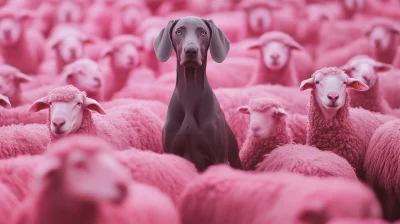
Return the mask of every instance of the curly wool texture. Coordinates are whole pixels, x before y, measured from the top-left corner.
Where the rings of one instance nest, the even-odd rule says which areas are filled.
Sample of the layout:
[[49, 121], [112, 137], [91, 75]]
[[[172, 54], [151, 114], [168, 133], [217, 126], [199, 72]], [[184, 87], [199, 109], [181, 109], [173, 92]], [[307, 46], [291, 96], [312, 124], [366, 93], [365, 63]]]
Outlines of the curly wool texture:
[[[253, 135], [249, 132], [245, 141], [239, 153], [240, 159], [242, 162], [243, 168], [247, 170], [254, 170], [257, 164], [261, 162], [265, 154], [269, 153], [276, 148], [283, 145], [287, 144], [292, 143], [292, 139], [290, 135], [289, 130], [287, 126], [285, 118], [280, 118], [278, 122], [275, 127], [274, 133], [267, 138], [263, 139], [254, 138]], [[276, 103], [269, 103], [270, 107]]]
[[34, 155], [41, 154], [45, 151], [47, 146], [50, 141], [50, 137], [49, 133], [45, 124], [29, 124], [25, 125], [15, 125], [0, 127], [0, 159], [2, 159], [24, 155]]
[[[336, 115], [330, 120], [325, 119], [315, 98], [315, 90], [312, 90], [310, 95], [309, 114], [309, 123], [307, 133], [307, 144], [315, 147], [323, 151], [331, 151], [346, 159], [356, 170], [358, 177], [364, 178], [363, 165], [366, 150], [373, 133], [380, 125], [390, 120], [396, 118], [389, 116], [386, 117], [382, 115], [377, 116], [377, 114], [363, 109], [352, 109], [350, 112], [349, 105], [350, 97], [346, 94], [345, 102], [343, 107], [337, 111]], [[329, 71], [331, 69], [325, 69]]]
[[280, 102], [272, 100], [268, 98], [258, 98], [251, 101], [250, 102], [248, 106], [252, 111], [263, 112], [274, 107], [277, 108], [283, 108], [282, 104]]
[[[320, 213], [327, 221], [336, 217], [377, 218], [381, 216], [380, 206], [372, 191], [366, 186], [356, 181], [337, 178], [329, 178], [307, 177], [297, 174], [280, 172], [262, 173], [251, 173], [243, 171], [235, 170], [225, 165], [212, 166], [204, 173], [190, 183], [184, 191], [179, 202], [179, 207], [183, 223], [200, 224], [218, 224], [222, 223], [239, 224], [244, 223], [248, 224], [267, 223], [304, 223], [297, 217], [313, 202], [322, 203], [324, 206]], [[319, 223], [315, 219], [312, 223]]]
[[306, 176], [331, 177], [339, 177], [356, 180], [358, 180], [354, 169], [347, 161], [347, 160], [329, 151], [321, 151], [315, 147], [303, 145], [289, 144], [274, 149], [270, 154], [267, 154], [262, 162], [258, 164], [256, 171], [265, 171], [270, 172], [285, 171], [302, 174]]
[[159, 154], [152, 152], [135, 149], [121, 151], [115, 152], [115, 158], [128, 169], [129, 169], [132, 179], [138, 182], [150, 185], [157, 188], [168, 196], [176, 203], [179, 197], [189, 182], [199, 175], [198, 174], [197, 170], [193, 164], [185, 159], [171, 154]]
[[77, 95], [83, 94], [85, 98], [86, 97], [86, 93], [81, 91], [72, 85], [67, 85], [60, 88], [56, 88], [52, 90], [48, 93], [48, 101], [50, 102], [54, 101], [59, 102], [69, 102], [76, 98]]

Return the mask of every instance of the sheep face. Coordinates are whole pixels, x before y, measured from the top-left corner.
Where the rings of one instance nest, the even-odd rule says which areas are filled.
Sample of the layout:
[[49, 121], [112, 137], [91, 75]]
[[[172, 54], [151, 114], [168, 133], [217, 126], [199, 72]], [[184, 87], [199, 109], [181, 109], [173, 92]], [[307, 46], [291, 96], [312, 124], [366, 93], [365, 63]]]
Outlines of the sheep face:
[[104, 54], [111, 56], [113, 60], [113, 66], [118, 69], [129, 70], [133, 69], [139, 65], [139, 53], [138, 49], [134, 44], [130, 43], [126, 43], [116, 46], [111, 47], [113, 48], [106, 50], [108, 51]]
[[25, 83], [31, 81], [30, 77], [22, 73], [16, 69], [10, 66], [6, 65], [0, 65], [0, 94], [2, 94], [6, 96], [13, 96], [17, 94], [19, 90], [19, 87], [21, 83]]
[[272, 107], [262, 111], [254, 110], [248, 106], [238, 107], [238, 110], [240, 113], [249, 114], [250, 116], [249, 132], [254, 138], [261, 139], [266, 139], [273, 135], [274, 135], [277, 126], [279, 125], [280, 121], [283, 117], [287, 117], [287, 114], [283, 108], [276, 107]]
[[272, 71], [277, 72], [283, 69], [288, 63], [290, 58], [291, 50], [289, 46], [284, 43], [277, 41], [272, 41], [262, 47], [262, 52], [264, 63], [267, 68]]
[[261, 34], [271, 29], [273, 21], [272, 13], [271, 13], [270, 9], [269, 9], [265, 7], [256, 7], [254, 8], [250, 8], [247, 13], [248, 13], [248, 25], [251, 31], [257, 34]]
[[314, 95], [319, 106], [325, 117], [325, 118], [330, 119], [334, 117], [339, 109], [340, 109], [345, 105], [346, 95], [346, 88], [351, 88], [360, 91], [366, 91], [369, 89], [368, 86], [359, 80], [353, 78], [349, 78], [346, 73], [341, 70], [337, 69], [329, 72], [320, 72], [320, 70], [314, 73], [312, 77], [301, 82], [300, 90], [310, 89], [309, 88], [314, 90]]
[[340, 68], [345, 71], [349, 76], [358, 80], [360, 80], [371, 88], [372, 87], [374, 86], [377, 80], [377, 73], [387, 71], [391, 69], [391, 66], [387, 64], [378, 62], [370, 58], [367, 58], [359, 59], [356, 58], [350, 61], [349, 62], [349, 63], [344, 66]]
[[16, 44], [19, 40], [21, 36], [23, 27], [20, 19], [13, 17], [3, 17], [1, 18], [0, 19], [0, 44], [4, 46], [11, 46]]
[[126, 6], [128, 7], [123, 7], [120, 11], [120, 15], [121, 23], [123, 27], [129, 30], [135, 29], [140, 23], [143, 17], [143, 10], [141, 7], [133, 6]]
[[86, 153], [78, 148], [75, 148], [62, 158], [56, 157], [46, 161], [39, 170], [37, 174], [41, 176], [42, 182], [60, 181], [67, 195], [76, 200], [88, 202], [106, 202], [116, 204], [121, 204], [127, 197], [129, 192], [128, 191], [127, 174], [119, 163], [109, 155], [103, 152], [96, 152]]
[[77, 1], [60, 1], [62, 2], [58, 3], [57, 10], [57, 19], [58, 23], [79, 23], [83, 21], [84, 17], [84, 8], [83, 4]]
[[233, 8], [233, 4], [232, 0], [212, 0], [210, 4], [211, 12], [215, 12], [214, 13], [218, 12], [227, 11]]
[[365, 0], [343, 0], [343, 4], [345, 8], [349, 11], [360, 11], [364, 9], [366, 3]]
[[369, 39], [369, 44], [371, 48], [378, 52], [383, 52], [387, 51], [391, 48], [394, 47], [395, 41], [394, 34], [400, 32], [399, 30], [394, 30], [386, 28], [388, 27], [383, 26], [379, 26], [377, 25], [372, 28], [367, 34]]
[[72, 85], [78, 88], [79, 90], [84, 91], [89, 94], [90, 93], [95, 94], [100, 92], [104, 84], [104, 80], [103, 75], [98, 66], [96, 62], [92, 61], [89, 59], [81, 59], [71, 64], [66, 66], [63, 72], [63, 74], [66, 79], [67, 83]]
[[[104, 115], [105, 113], [99, 103], [95, 100], [88, 97], [84, 93], [80, 91], [75, 87], [68, 85], [70, 86], [59, 87], [59, 89], [54, 89], [55, 93], [51, 92], [50, 91], [49, 96], [44, 97], [34, 102], [28, 110], [30, 112], [37, 112], [44, 109], [48, 108], [50, 113], [49, 120], [50, 131], [56, 136], [64, 136], [69, 134], [74, 133], [79, 130], [83, 120], [85, 110], [92, 110]], [[74, 92], [63, 92], [57, 93], [60, 88], [64, 88], [68, 88], [73, 89]], [[80, 92], [77, 94], [75, 93]]]
[[92, 40], [88, 37], [83, 35], [67, 35], [62, 37], [56, 38], [50, 43], [51, 47], [57, 51], [58, 56], [62, 61], [66, 63], [70, 63], [75, 61], [78, 59], [83, 57], [84, 51], [84, 45], [90, 43], [91, 41]]

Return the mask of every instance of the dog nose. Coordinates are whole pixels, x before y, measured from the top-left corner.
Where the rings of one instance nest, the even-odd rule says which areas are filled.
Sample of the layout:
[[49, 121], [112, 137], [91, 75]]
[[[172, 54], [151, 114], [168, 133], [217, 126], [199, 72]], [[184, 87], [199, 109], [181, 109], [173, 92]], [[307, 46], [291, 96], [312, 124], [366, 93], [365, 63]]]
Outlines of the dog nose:
[[198, 54], [198, 50], [197, 47], [193, 46], [189, 46], [185, 48], [185, 54], [191, 56], [196, 56]]
[[280, 54], [274, 53], [270, 55], [271, 59], [275, 60], [279, 59], [280, 56], [278, 55]]
[[59, 129], [60, 128], [65, 124], [65, 119], [61, 118], [55, 118], [52, 122], [55, 127]]
[[330, 92], [332, 93], [328, 93], [328, 97], [332, 102], [333, 103], [334, 103], [338, 100], [339, 96], [339, 94], [334, 92]]

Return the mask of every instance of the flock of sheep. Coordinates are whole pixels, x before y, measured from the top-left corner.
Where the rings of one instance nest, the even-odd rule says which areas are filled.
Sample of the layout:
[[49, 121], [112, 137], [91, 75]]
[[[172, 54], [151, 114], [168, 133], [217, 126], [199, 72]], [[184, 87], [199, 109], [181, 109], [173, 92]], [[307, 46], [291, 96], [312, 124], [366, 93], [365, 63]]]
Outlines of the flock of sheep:
[[[284, 224], [384, 224], [400, 222], [400, 1], [393, 0], [0, 0], [0, 224]], [[190, 80], [199, 79], [203, 82], [192, 85]]]

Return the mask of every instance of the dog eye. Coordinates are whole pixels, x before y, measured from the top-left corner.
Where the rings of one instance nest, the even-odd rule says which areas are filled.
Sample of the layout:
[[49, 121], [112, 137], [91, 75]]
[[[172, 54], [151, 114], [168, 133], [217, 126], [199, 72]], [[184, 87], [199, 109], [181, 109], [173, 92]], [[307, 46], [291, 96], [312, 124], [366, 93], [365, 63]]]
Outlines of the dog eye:
[[207, 35], [206, 34], [206, 32], [205, 31], [201, 31], [200, 35], [201, 34], [203, 36]]
[[178, 35], [181, 35], [182, 33], [182, 31], [180, 30], [176, 30], [176, 32], [174, 32]]

